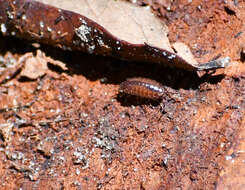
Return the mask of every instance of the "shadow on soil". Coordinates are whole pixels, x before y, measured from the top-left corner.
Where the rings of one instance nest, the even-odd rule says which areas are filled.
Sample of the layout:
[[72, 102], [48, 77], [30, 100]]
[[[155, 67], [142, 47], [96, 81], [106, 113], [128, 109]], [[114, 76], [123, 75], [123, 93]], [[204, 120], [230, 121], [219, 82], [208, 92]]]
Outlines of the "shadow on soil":
[[[166, 68], [162, 66], [156, 64], [148, 63], [142, 63], [130, 62], [118, 60], [114, 58], [91, 55], [80, 52], [74, 52], [64, 51], [60, 49], [44, 45], [41, 45], [40, 48], [46, 55], [51, 57], [54, 59], [59, 60], [65, 63], [69, 69], [69, 74], [76, 74], [85, 76], [88, 80], [92, 80], [92, 81], [100, 79], [102, 83], [115, 84], [119, 84], [128, 78], [135, 77], [140, 77], [149, 78], [157, 81], [161, 83], [166, 86], [170, 87], [174, 89], [198, 89], [199, 84], [206, 82], [214, 84], [220, 82], [224, 77], [223, 75], [217, 76], [212, 76], [207, 74], [200, 78], [198, 76], [196, 72], [190, 72], [174, 68]], [[4, 54], [8, 51], [19, 54], [23, 54], [29, 52], [33, 52], [35, 55], [36, 49], [31, 42], [10, 37], [6, 37], [0, 36], [0, 52]], [[54, 70], [59, 73], [62, 72], [58, 67], [51, 66], [50, 69]], [[146, 100], [140, 100], [144, 102]]]

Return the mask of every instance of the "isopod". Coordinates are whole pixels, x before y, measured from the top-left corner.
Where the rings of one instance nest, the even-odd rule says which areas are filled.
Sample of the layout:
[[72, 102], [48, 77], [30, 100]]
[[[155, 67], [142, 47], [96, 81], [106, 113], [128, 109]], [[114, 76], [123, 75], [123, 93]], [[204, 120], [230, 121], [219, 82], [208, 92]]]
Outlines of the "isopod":
[[165, 88], [159, 83], [153, 80], [144, 78], [130, 78], [120, 84], [119, 92], [120, 92], [132, 95], [138, 96], [143, 98], [147, 98], [156, 100], [162, 98], [162, 97], [165, 92]]

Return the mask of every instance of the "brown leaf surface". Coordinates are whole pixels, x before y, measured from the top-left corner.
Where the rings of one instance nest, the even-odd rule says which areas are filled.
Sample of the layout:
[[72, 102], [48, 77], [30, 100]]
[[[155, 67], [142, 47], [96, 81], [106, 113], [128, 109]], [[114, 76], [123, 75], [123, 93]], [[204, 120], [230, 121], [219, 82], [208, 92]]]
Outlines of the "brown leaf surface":
[[0, 0], [0, 12], [1, 32], [5, 35], [13, 35], [23, 38], [30, 39], [71, 50], [78, 50], [101, 55], [111, 56], [132, 61], [150, 62], [160, 64], [164, 66], [176, 67], [192, 71], [197, 70], [207, 70], [219, 68], [224, 66], [217, 63], [210, 65], [209, 63], [204, 64], [200, 67], [184, 59], [173, 52], [170, 46], [167, 36], [167, 27], [154, 16], [148, 7], [138, 7], [125, 1], [103, 0], [99, 0], [88, 1], [82, 0], [60, 1], [43, 1], [19, 0], [18, 2], [9, 0]]
[[168, 38], [167, 39], [168, 30], [167, 26], [153, 15], [149, 6], [145, 7], [140, 7], [132, 4], [125, 1], [105, 0], [72, 0], [68, 1], [56, 0], [37, 0], [40, 2], [55, 6], [63, 9], [73, 11], [89, 18], [104, 27], [109, 32], [113, 35], [122, 40], [129, 42], [133, 44], [142, 44], [146, 43], [151, 45], [157, 47], [173, 52], [170, 46]]
[[33, 56], [29, 58], [25, 61], [24, 67], [21, 72], [20, 75], [32, 79], [36, 79], [42, 76], [46, 73], [48, 69], [47, 62], [46, 60], [39, 57], [34, 58]]
[[33, 54], [28, 53], [19, 58], [21, 59], [19, 60], [25, 59], [24, 62], [23, 67], [21, 70], [20, 75], [26, 77], [30, 79], [36, 79], [42, 76], [48, 72], [49, 71], [48, 66], [48, 62], [59, 67], [63, 70], [67, 70], [65, 64], [59, 61], [56, 61], [49, 57], [46, 57], [44, 53], [39, 50], [38, 49], [37, 54], [35, 57]]

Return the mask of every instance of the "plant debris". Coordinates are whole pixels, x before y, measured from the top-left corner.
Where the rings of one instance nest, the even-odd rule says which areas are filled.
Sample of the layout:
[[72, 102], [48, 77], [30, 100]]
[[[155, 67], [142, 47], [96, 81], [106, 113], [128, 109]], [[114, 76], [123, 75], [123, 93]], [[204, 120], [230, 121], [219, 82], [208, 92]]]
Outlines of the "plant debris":
[[[17, 8], [23, 1], [0, 0], [0, 12], [1, 17], [0, 30], [11, 35], [0, 35], [0, 176], [1, 189], [113, 189], [150, 189], [155, 190], [190, 189], [203, 190], [221, 189], [238, 189], [244, 187], [244, 159], [245, 83], [245, 67], [242, 53], [245, 41], [244, 26], [245, 14], [245, 2], [229, 0], [225, 1], [184, 1], [156, 0], [152, 1], [140, 0], [134, 3], [147, 5], [151, 2], [151, 8], [168, 27], [170, 44], [182, 42], [180, 50], [185, 50], [180, 56], [189, 55], [190, 50], [198, 63], [207, 63], [212, 66], [213, 62], [224, 64], [232, 60], [228, 67], [205, 73], [200, 79], [195, 72], [190, 72], [183, 69], [163, 67], [158, 64], [152, 64], [121, 61], [108, 56], [99, 56], [73, 51], [64, 51], [56, 46], [63, 47], [64, 42], [72, 42], [72, 39], [65, 41], [69, 34], [60, 29], [68, 27], [76, 19], [73, 12], [61, 10], [60, 15], [56, 8], [49, 7], [52, 11], [43, 11], [43, 16], [30, 18], [28, 5], [33, 5], [32, 12], [38, 15], [42, 9], [36, 7], [34, 1], [29, 0], [25, 7]], [[140, 84], [149, 85], [160, 92], [163, 87], [172, 91], [171, 96], [162, 96], [159, 102], [118, 93], [120, 84], [128, 78], [140, 79]], [[27, 69], [24, 78], [21, 73], [28, 64], [34, 65], [41, 61], [46, 68], [32, 78], [33, 69]], [[87, 28], [80, 23], [72, 28], [71, 34], [79, 39], [86, 39], [82, 32]], [[57, 28], [61, 36], [47, 28], [49, 19]], [[38, 39], [54, 42], [52, 46], [46, 46], [44, 41], [38, 45]], [[143, 43], [150, 53], [158, 49]], [[10, 27], [15, 25], [7, 25], [14, 17], [18, 28]], [[37, 18], [37, 24], [27, 26], [22, 19], [33, 24]], [[133, 92], [142, 97], [142, 91], [137, 91], [136, 85]], [[9, 9], [1, 9], [5, 5], [11, 5]], [[83, 6], [74, 2], [73, 7]], [[45, 24], [39, 22], [45, 18]], [[19, 32], [22, 36], [14, 37]], [[87, 44], [85, 50], [92, 44]], [[33, 43], [29, 39], [35, 39]], [[71, 3], [66, 0], [62, 2]], [[46, 30], [50, 31], [48, 36]]]
[[[167, 37], [168, 31], [167, 26], [152, 14], [149, 8], [145, 7], [138, 7], [125, 1], [104, 0], [98, 1], [77, 0], [69, 1], [53, 1], [45, 0], [39, 1], [21, 0], [17, 1], [7, 0], [0, 0], [0, 14], [1, 32], [5, 35], [11, 35], [60, 47], [66, 50], [80, 50], [88, 53], [114, 57], [130, 61], [139, 61], [156, 63], [165, 66], [175, 67], [193, 71], [198, 70], [210, 70], [224, 67], [224, 65], [214, 64], [205, 66], [204, 62], [200, 68], [198, 64], [189, 62], [173, 52]], [[118, 15], [121, 17], [120, 22], [117, 23]], [[76, 6], [78, 4], [83, 6]]]

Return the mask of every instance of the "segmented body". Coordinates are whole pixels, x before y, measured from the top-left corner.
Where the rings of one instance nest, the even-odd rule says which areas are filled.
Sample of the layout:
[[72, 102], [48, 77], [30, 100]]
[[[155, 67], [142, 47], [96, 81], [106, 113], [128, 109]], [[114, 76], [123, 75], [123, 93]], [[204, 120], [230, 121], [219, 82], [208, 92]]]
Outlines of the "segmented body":
[[119, 91], [125, 93], [141, 97], [145, 98], [154, 99], [159, 99], [162, 97], [165, 90], [163, 86], [159, 83], [153, 80], [144, 78], [130, 78], [132, 79], [128, 79], [120, 84], [120, 88]]

